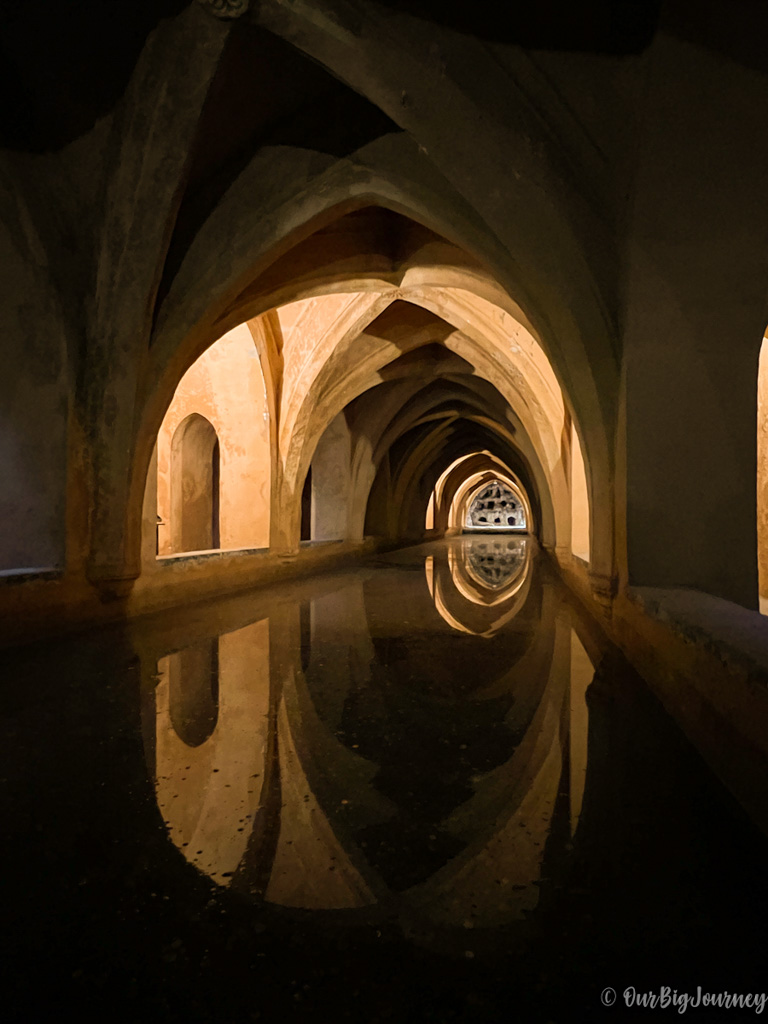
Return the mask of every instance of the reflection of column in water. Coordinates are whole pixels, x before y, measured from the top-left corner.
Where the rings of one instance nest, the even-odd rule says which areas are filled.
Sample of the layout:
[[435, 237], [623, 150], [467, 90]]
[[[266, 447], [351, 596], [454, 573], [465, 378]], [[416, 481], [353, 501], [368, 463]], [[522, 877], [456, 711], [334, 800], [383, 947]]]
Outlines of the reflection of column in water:
[[370, 675], [370, 665], [374, 655], [366, 614], [362, 581], [357, 580], [340, 589], [314, 598], [310, 603], [311, 639], [311, 655], [305, 671], [305, 676], [317, 712], [331, 731], [339, 728], [344, 707], [351, 691], [360, 686], [367, 685]]
[[263, 898], [269, 883], [279, 839], [282, 805], [282, 786], [277, 722], [285, 679], [299, 671], [299, 667], [309, 656], [308, 630], [309, 616], [303, 613], [304, 606], [280, 604], [274, 608], [268, 621], [269, 653], [269, 692], [265, 717], [267, 734], [260, 801], [249, 836], [246, 849], [232, 883], [233, 887], [254, 897]]
[[[570, 644], [569, 627], [561, 616], [553, 623], [554, 600], [544, 601], [541, 627], [548, 641], [541, 648], [552, 652], [549, 675], [542, 693], [539, 680], [535, 680], [535, 711], [511, 759], [475, 781], [475, 795], [449, 816], [442, 826], [468, 843], [467, 848], [425, 883], [409, 891], [407, 899], [413, 911], [417, 908], [435, 923], [460, 927], [495, 927], [521, 918], [538, 904], [542, 861], [563, 772], [563, 751], [561, 739], [563, 708], [568, 693]], [[527, 703], [521, 693], [521, 704]]]
[[[219, 707], [215, 730], [199, 744], [191, 747], [176, 731], [171, 710], [171, 676], [195, 661], [183, 657], [173, 665], [181, 652], [167, 656], [158, 663], [159, 682], [156, 691], [156, 788], [158, 804], [172, 839], [191, 863], [222, 885], [228, 884], [244, 853], [250, 828], [259, 803], [264, 771], [269, 691], [269, 645], [266, 620], [219, 637], [218, 655]], [[181, 676], [175, 683], [183, 695], [185, 680]], [[200, 680], [190, 679], [192, 689], [200, 688]]]
[[307, 909], [348, 909], [376, 903], [376, 898], [358, 866], [354, 864], [315, 794], [307, 777], [293, 732], [293, 723], [287, 713], [285, 697], [281, 703], [278, 719], [278, 734], [282, 804], [279, 836], [270, 879], [264, 896], [268, 902]]
[[430, 596], [434, 597], [434, 557], [430, 555], [425, 558], [425, 573]]
[[586, 778], [588, 747], [588, 709], [586, 699], [586, 691], [594, 676], [594, 666], [573, 628], [571, 634], [570, 703], [570, 812], [571, 834], [575, 833], [581, 812]]
[[[271, 873], [264, 897], [272, 903], [309, 909], [337, 909], [358, 907], [376, 902], [380, 886], [354, 842], [353, 831], [363, 823], [385, 820], [392, 812], [390, 804], [371, 786], [378, 767], [344, 745], [337, 734], [349, 692], [367, 683], [373, 651], [368, 630], [360, 582], [314, 599], [311, 604], [311, 653], [305, 674], [296, 659], [286, 656], [280, 670], [277, 743], [281, 810]], [[279, 613], [283, 631], [275, 642], [286, 652], [295, 647], [290, 609]]]

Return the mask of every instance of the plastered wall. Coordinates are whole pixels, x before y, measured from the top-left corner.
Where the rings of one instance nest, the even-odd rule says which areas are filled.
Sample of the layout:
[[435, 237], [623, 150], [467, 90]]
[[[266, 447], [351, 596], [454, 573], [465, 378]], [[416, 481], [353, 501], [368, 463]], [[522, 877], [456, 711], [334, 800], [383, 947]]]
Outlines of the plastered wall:
[[159, 528], [159, 555], [174, 553], [171, 498], [172, 440], [179, 426], [192, 412], [206, 418], [215, 429], [220, 447], [220, 537], [222, 549], [267, 547], [269, 542], [270, 490], [270, 462], [269, 429], [264, 380], [257, 351], [247, 325], [243, 324], [227, 333], [201, 356], [182, 378], [158, 434], [157, 470], [158, 480], [157, 509], [163, 523]]

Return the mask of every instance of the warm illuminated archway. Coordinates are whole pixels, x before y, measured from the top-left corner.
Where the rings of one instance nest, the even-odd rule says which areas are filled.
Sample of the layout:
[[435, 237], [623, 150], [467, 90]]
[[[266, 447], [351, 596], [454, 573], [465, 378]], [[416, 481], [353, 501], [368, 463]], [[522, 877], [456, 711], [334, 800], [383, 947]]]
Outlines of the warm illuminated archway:
[[[432, 489], [447, 467], [475, 451], [493, 451], [527, 498], [526, 525], [545, 546], [561, 554], [571, 550], [575, 478], [569, 456], [573, 415], [549, 359], [523, 312], [474, 257], [403, 215], [372, 206], [350, 213], [298, 244], [292, 260], [280, 258], [255, 280], [217, 321], [219, 329], [248, 316], [200, 354], [181, 379], [158, 436], [158, 513], [163, 514], [164, 438], [168, 420], [179, 416], [179, 394], [198, 395], [221, 392], [222, 372], [229, 386], [246, 377], [244, 357], [261, 370], [257, 416], [262, 425], [260, 500], [231, 500], [233, 457], [243, 455], [239, 473], [255, 464], [253, 446], [238, 444], [244, 416], [238, 414], [228, 432], [225, 407], [213, 404], [210, 418], [221, 440], [221, 547], [225, 550], [268, 546], [276, 556], [295, 556], [303, 539], [361, 543], [365, 534], [397, 542], [422, 538]], [[342, 271], [329, 276], [320, 249], [351, 244]], [[377, 248], [390, 231], [398, 234], [400, 255], [385, 274]], [[151, 359], [167, 354], [167, 371], [182, 356], [170, 350], [164, 327]], [[234, 528], [239, 515], [259, 507], [259, 528]], [[607, 521], [598, 528], [604, 568], [612, 541]], [[188, 337], [188, 351], [199, 352], [208, 327], [202, 325]], [[239, 370], [221, 351], [241, 345]], [[449, 529], [450, 503], [441, 511], [438, 534]], [[584, 493], [595, 467], [584, 462]], [[195, 375], [205, 387], [189, 387]], [[173, 551], [160, 543], [161, 556]]]
[[[491, 464], [485, 468], [475, 469], [455, 491], [451, 501], [448, 521], [451, 532], [472, 530], [473, 526], [469, 521], [470, 509], [478, 498], [488, 490], [494, 491], [499, 487], [504, 488], [510, 495], [518, 510], [514, 517], [517, 521], [515, 525], [503, 522], [491, 525], [490, 529], [536, 533], [536, 521], [531, 508], [531, 502], [526, 489], [519, 477], [504, 466], [497, 468]], [[479, 510], [478, 520], [488, 509]], [[476, 525], [475, 529], [489, 529], [483, 525]], [[496, 502], [496, 497], [490, 497], [491, 502]], [[482, 504], [487, 505], [488, 501], [484, 499]], [[471, 468], [468, 463], [466, 468]]]
[[[435, 531], [439, 535], [446, 533], [453, 534], [467, 529], [469, 508], [480, 492], [495, 482], [509, 489], [522, 511], [521, 522], [516, 526], [508, 529], [526, 530], [538, 536], [541, 518], [540, 503], [524, 464], [520, 464], [519, 468], [528, 479], [526, 484], [501, 458], [487, 450], [478, 450], [459, 458], [450, 464], [437, 481], [427, 510], [427, 529]], [[514, 449], [510, 449], [508, 454], [514, 454]]]
[[[217, 340], [191, 365], [178, 384], [157, 436], [157, 475], [158, 555], [165, 556], [181, 552], [217, 549], [233, 550], [268, 547], [269, 541], [272, 465], [269, 411], [266, 384], [255, 340], [248, 324], [241, 324]], [[206, 423], [215, 440], [216, 458], [206, 455], [202, 423]], [[193, 460], [193, 442], [199, 449], [194, 469], [181, 470], [180, 459]], [[193, 514], [191, 502], [197, 502], [200, 510]], [[202, 510], [204, 504], [211, 509], [210, 516]], [[185, 473], [188, 479], [184, 486], [180, 483]], [[187, 524], [200, 520], [194, 529]]]

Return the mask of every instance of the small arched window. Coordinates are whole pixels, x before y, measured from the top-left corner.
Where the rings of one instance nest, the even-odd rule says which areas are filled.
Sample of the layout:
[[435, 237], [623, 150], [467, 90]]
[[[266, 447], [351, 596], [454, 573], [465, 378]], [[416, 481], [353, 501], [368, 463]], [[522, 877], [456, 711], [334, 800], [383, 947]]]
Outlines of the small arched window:
[[312, 516], [312, 468], [310, 466], [307, 472], [302, 490], [301, 503], [301, 514], [300, 537], [300, 541], [307, 541], [312, 539], [312, 528], [311, 524]]

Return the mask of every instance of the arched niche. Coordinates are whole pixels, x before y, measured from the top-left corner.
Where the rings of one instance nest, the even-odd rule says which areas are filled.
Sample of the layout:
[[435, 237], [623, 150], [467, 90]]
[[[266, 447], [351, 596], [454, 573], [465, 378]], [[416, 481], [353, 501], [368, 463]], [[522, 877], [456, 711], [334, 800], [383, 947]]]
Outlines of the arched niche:
[[312, 538], [312, 467], [310, 466], [305, 477], [301, 495], [301, 508], [300, 541], [310, 541]]
[[219, 491], [220, 469], [220, 448], [216, 430], [204, 416], [194, 413], [184, 419], [174, 434], [171, 446], [171, 541], [174, 552], [208, 550], [220, 547], [220, 506]]
[[[157, 433], [157, 552], [161, 557], [185, 551], [216, 549], [232, 550], [268, 547], [269, 541], [272, 469], [271, 416], [257, 340], [260, 325], [241, 324], [218, 339], [183, 373]], [[210, 469], [199, 464], [199, 485], [205, 490], [209, 482], [202, 477], [218, 472], [218, 485], [211, 484], [210, 502], [218, 505], [218, 530], [200, 527], [196, 536], [185, 538], [179, 517], [185, 504], [180, 498], [179, 457], [185, 430], [197, 422], [196, 430], [204, 432], [199, 421], [206, 421], [215, 433], [219, 448], [218, 462], [212, 458]], [[187, 440], [195, 441], [194, 431]], [[202, 433], [197, 439], [203, 443]]]

